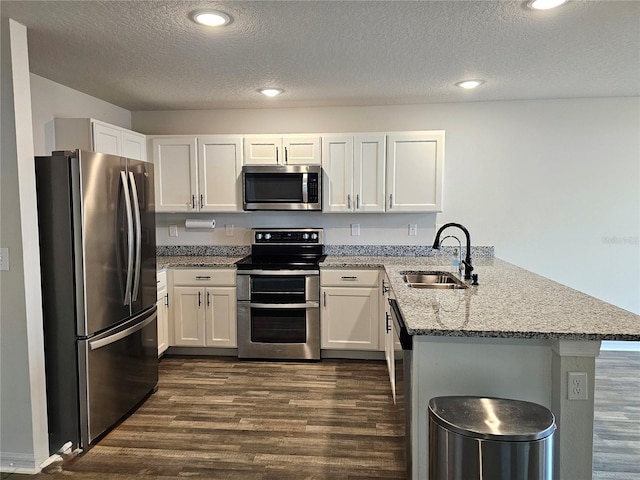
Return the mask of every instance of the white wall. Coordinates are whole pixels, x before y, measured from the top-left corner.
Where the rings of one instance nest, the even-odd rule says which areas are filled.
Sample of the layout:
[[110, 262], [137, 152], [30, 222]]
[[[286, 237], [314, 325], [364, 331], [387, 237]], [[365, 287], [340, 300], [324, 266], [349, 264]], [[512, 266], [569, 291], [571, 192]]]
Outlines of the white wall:
[[0, 26], [1, 34], [1, 158], [0, 167], [1, 177], [0, 209], [2, 221], [0, 231], [0, 245], [9, 249], [9, 270], [0, 272], [0, 427], [0, 468], [4, 471], [36, 472], [37, 468], [48, 456], [44, 361], [38, 237], [36, 210], [35, 179], [28, 62], [27, 35], [25, 26], [2, 17]]
[[47, 147], [53, 145], [53, 119], [57, 117], [62, 118], [92, 118], [125, 128], [131, 128], [131, 112], [119, 107], [34, 74], [31, 74], [31, 88], [33, 128], [34, 136], [34, 149], [36, 155], [51, 155], [51, 149]]
[[[469, 227], [474, 245], [494, 245], [499, 257], [631, 311], [640, 313], [640, 161], [640, 98], [598, 98], [588, 99], [495, 102], [371, 107], [351, 107], [161, 112], [132, 112], [132, 129], [148, 134], [220, 134], [446, 130], [444, 213], [434, 216], [415, 216], [421, 235], [418, 239], [408, 236], [406, 231], [411, 215], [400, 221], [393, 215], [353, 216], [315, 215], [296, 220], [329, 226], [326, 237], [332, 243], [380, 243], [379, 238], [389, 243], [406, 244], [416, 241], [430, 243], [435, 225], [455, 220]], [[166, 224], [185, 218], [160, 216], [158, 234], [160, 244], [206, 244], [210, 242], [235, 244], [240, 240], [222, 239], [223, 232], [187, 232], [177, 239], [166, 237]], [[219, 225], [227, 223], [257, 224], [281, 218], [250, 214], [229, 216], [214, 215]], [[363, 223], [362, 237], [349, 237], [343, 228], [350, 223]]]

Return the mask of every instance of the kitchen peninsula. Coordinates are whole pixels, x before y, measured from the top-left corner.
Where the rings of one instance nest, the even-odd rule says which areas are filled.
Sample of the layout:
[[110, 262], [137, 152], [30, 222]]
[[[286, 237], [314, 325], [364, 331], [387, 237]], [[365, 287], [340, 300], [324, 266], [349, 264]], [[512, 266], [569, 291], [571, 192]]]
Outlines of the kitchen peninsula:
[[[430, 398], [443, 395], [484, 395], [532, 401], [550, 408], [556, 417], [558, 428], [555, 439], [555, 478], [562, 480], [584, 480], [592, 477], [593, 404], [595, 360], [599, 353], [601, 340], [640, 341], [640, 316], [631, 313], [491, 256], [473, 255], [474, 273], [479, 274], [479, 285], [461, 289], [434, 290], [409, 288], [403, 281], [402, 274], [407, 271], [449, 270], [449, 256], [334, 256], [331, 251], [321, 265], [321, 269], [384, 269], [413, 342], [412, 399], [412, 447], [413, 479], [426, 478], [428, 466], [427, 404]], [[234, 252], [233, 256], [202, 254], [201, 256], [158, 256], [158, 267], [232, 268], [243, 252]], [[567, 400], [567, 372], [587, 372], [587, 400]]]
[[[479, 285], [464, 289], [442, 290], [412, 289], [404, 283], [401, 272], [423, 270], [448, 270], [445, 257], [351, 257], [329, 256], [321, 266], [339, 268], [385, 268], [409, 333], [413, 336], [412, 411], [413, 479], [426, 478], [428, 443], [427, 406], [430, 398], [446, 395], [469, 395], [492, 396], [532, 401], [552, 409], [558, 425], [555, 441], [555, 478], [562, 480], [582, 480], [592, 478], [592, 467], [595, 357], [599, 354], [601, 340], [640, 341], [640, 316], [631, 313], [493, 257], [474, 257], [474, 272], [479, 274]], [[567, 400], [567, 374], [571, 371], [587, 372], [587, 400]]]

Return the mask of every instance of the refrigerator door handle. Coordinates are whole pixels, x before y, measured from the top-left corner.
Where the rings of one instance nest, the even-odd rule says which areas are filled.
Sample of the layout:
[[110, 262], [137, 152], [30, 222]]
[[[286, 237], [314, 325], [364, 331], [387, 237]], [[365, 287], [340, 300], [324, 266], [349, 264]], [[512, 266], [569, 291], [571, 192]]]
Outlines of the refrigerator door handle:
[[116, 342], [128, 336], [137, 331], [142, 329], [151, 323], [157, 316], [157, 311], [153, 311], [155, 312], [142, 322], [134, 325], [115, 334], [99, 339], [88, 342], [89, 348], [92, 351]]
[[125, 200], [125, 204], [127, 216], [127, 243], [128, 241], [127, 249], [128, 253], [127, 264], [127, 274], [124, 295], [124, 305], [129, 305], [131, 302], [131, 292], [133, 269], [133, 261], [134, 237], [131, 199], [129, 189], [129, 183], [127, 179], [125, 171], [121, 171], [120, 173], [123, 186]]
[[129, 177], [131, 185], [131, 195], [133, 200], [135, 227], [135, 235], [136, 239], [135, 244], [135, 264], [133, 280], [134, 279], [131, 301], [136, 301], [138, 296], [141, 270], [141, 216], [138, 198], [138, 192], [134, 174], [130, 170]]

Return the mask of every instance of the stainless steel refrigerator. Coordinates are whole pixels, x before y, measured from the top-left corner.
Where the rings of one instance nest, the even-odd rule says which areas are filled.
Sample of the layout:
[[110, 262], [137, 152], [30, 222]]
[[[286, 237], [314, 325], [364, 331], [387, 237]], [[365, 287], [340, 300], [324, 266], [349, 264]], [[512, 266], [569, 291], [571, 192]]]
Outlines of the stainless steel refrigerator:
[[69, 441], [77, 448], [87, 449], [101, 436], [140, 404], [157, 386], [158, 375], [156, 309], [156, 262], [153, 164], [116, 156], [76, 150], [54, 153], [51, 157], [35, 157], [42, 279], [47, 397], [50, 449], [52, 454]]

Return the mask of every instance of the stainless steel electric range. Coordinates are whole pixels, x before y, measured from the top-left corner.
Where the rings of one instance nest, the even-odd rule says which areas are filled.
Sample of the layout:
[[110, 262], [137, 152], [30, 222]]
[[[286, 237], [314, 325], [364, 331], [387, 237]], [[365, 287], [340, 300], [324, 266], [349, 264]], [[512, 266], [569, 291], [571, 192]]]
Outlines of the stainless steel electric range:
[[237, 288], [238, 358], [320, 360], [319, 275], [319, 265], [323, 258], [323, 232], [321, 228], [274, 229], [253, 229], [251, 254], [237, 262]]

